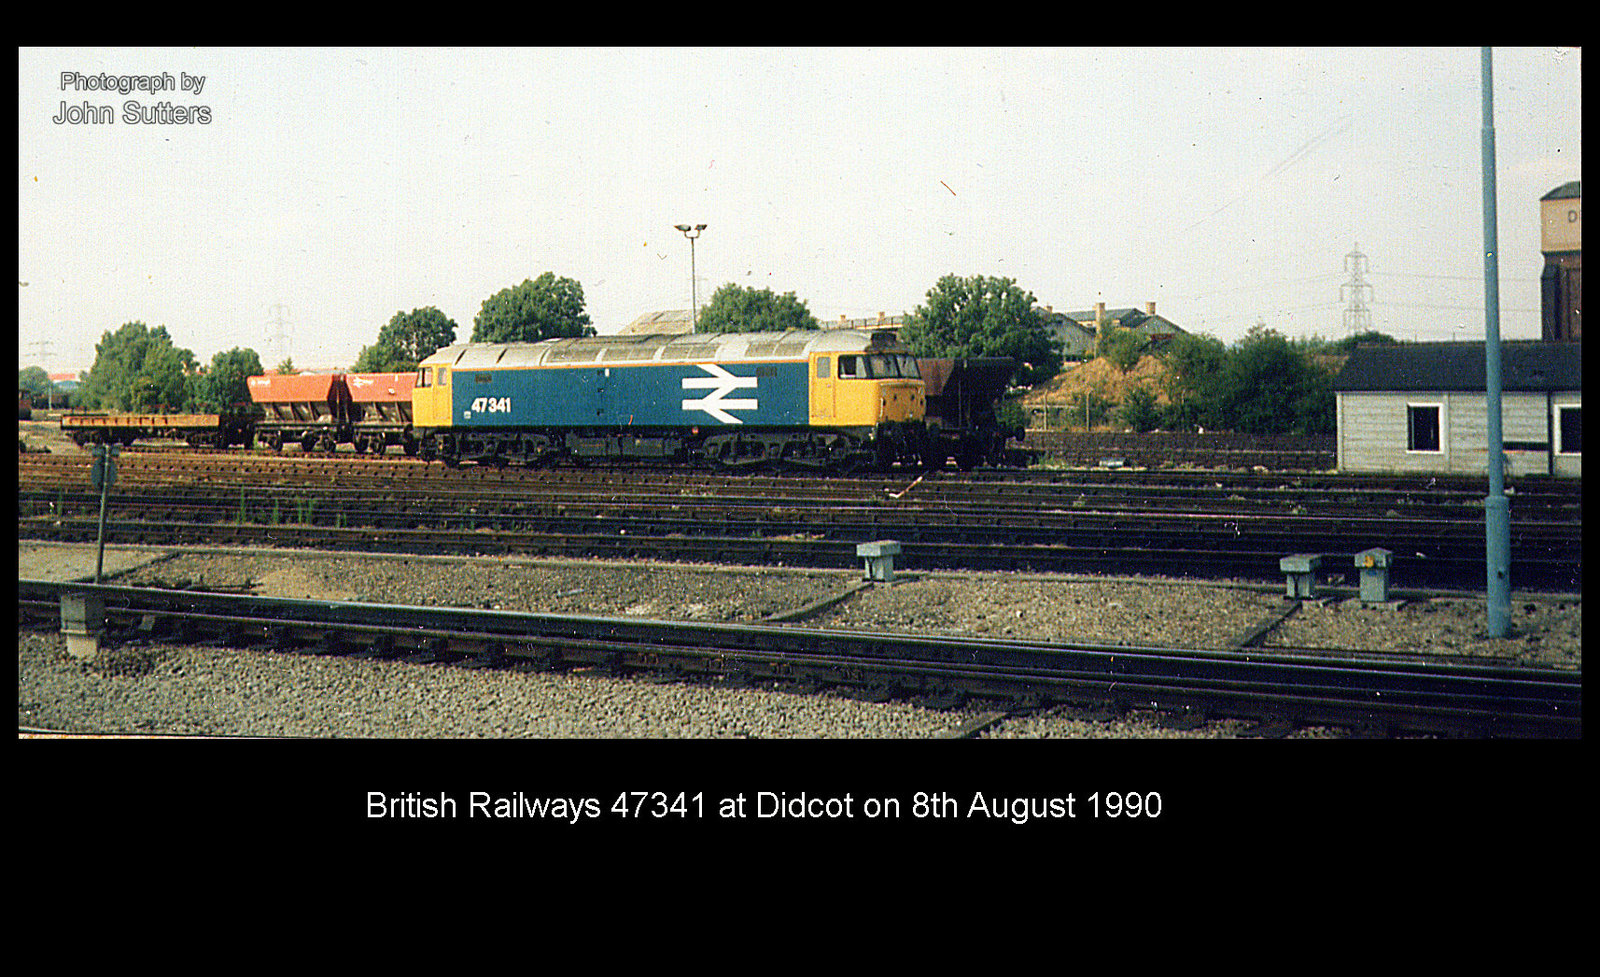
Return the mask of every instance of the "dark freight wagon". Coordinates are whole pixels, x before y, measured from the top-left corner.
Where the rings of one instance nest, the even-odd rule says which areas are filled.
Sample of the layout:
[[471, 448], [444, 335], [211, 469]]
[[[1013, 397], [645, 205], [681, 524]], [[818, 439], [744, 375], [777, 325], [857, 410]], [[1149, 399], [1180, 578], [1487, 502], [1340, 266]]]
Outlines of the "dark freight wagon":
[[1016, 368], [1016, 361], [1007, 357], [951, 359], [919, 358], [918, 364], [925, 386], [927, 423], [931, 442], [938, 457], [935, 467], [941, 466], [945, 460], [954, 460], [961, 469], [967, 470], [985, 463], [996, 466], [1008, 463], [1022, 449], [1008, 447], [1008, 441], [1014, 439], [1020, 442], [1026, 433], [1022, 428], [1001, 426], [995, 410]]

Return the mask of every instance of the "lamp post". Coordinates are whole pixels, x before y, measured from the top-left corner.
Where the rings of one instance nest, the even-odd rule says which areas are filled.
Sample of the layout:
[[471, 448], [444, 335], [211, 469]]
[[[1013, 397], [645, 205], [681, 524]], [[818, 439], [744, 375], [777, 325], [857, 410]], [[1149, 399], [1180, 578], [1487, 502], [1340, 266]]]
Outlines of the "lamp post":
[[691, 289], [692, 293], [691, 332], [695, 332], [697, 327], [697, 282], [695, 274], [695, 254], [694, 241], [706, 227], [706, 224], [689, 225], [685, 224], [679, 224], [674, 227], [684, 234], [691, 244]]
[[1497, 217], [1491, 48], [1483, 47], [1481, 54], [1482, 121], [1481, 142], [1486, 324], [1485, 347], [1488, 492], [1485, 502], [1487, 619], [1489, 637], [1502, 638], [1508, 634], [1510, 607], [1509, 574], [1509, 505], [1504, 486], [1504, 453], [1502, 423], [1502, 372], [1499, 319]]

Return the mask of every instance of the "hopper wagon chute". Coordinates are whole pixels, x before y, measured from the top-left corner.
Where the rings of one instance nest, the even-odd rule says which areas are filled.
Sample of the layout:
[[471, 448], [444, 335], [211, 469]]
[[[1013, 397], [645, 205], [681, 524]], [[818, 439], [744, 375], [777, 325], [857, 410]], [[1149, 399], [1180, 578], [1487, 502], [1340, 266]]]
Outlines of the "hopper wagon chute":
[[257, 429], [260, 440], [275, 451], [290, 443], [297, 443], [306, 451], [318, 450], [332, 452], [338, 444], [352, 441], [353, 431], [350, 419], [350, 395], [342, 374], [300, 374], [250, 377], [247, 382], [252, 400], [264, 412]]
[[346, 374], [344, 378], [349, 397], [349, 410], [354, 450], [360, 454], [369, 450], [381, 455], [390, 446], [401, 446], [409, 456], [417, 453], [417, 442], [412, 432], [412, 390], [416, 377], [415, 372], [401, 373]]

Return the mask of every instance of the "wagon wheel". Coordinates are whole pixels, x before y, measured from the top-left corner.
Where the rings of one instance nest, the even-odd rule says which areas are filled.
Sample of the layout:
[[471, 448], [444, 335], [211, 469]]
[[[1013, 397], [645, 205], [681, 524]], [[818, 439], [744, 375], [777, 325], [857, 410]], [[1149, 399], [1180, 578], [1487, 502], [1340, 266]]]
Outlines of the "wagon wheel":
[[386, 452], [388, 444], [386, 438], [380, 437], [374, 439], [372, 446], [373, 453], [377, 456], [383, 456]]

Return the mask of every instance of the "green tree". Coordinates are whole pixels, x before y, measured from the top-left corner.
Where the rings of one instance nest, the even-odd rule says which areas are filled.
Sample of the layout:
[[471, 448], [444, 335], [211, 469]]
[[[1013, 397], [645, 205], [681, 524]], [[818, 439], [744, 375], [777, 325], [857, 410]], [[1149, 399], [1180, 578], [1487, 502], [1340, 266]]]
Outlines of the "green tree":
[[1118, 412], [1119, 419], [1135, 431], [1143, 433], [1153, 430], [1160, 426], [1163, 416], [1158, 407], [1155, 394], [1143, 387], [1134, 387], [1127, 392]]
[[275, 372], [280, 375], [290, 375], [298, 372], [291, 358], [286, 357], [275, 369]]
[[1260, 326], [1252, 328], [1231, 350], [1217, 381], [1218, 402], [1223, 426], [1236, 431], [1259, 434], [1286, 433], [1315, 434], [1332, 432], [1334, 424], [1334, 404], [1331, 375], [1313, 362], [1276, 331]]
[[1161, 426], [1171, 430], [1194, 430], [1199, 427], [1220, 428], [1222, 424], [1220, 409], [1220, 377], [1229, 355], [1227, 347], [1218, 339], [1202, 333], [1180, 333], [1160, 354], [1166, 368], [1165, 386], [1169, 402], [1162, 412]]
[[1097, 338], [1096, 355], [1107, 360], [1125, 373], [1136, 365], [1149, 343], [1148, 337], [1131, 329], [1120, 327], [1108, 327]]
[[1062, 349], [1046, 328], [1042, 310], [1036, 308], [1034, 296], [1007, 278], [945, 275], [927, 293], [927, 304], [914, 309], [900, 335], [916, 355], [941, 358], [1010, 357], [1018, 363], [1016, 382], [1028, 387], [1053, 377], [1062, 367]]
[[388, 323], [382, 327], [374, 345], [363, 347], [351, 371], [359, 373], [401, 373], [415, 371], [420, 361], [455, 342], [457, 324], [435, 307], [430, 306], [407, 313], [397, 311]]
[[194, 407], [210, 412], [215, 412], [250, 404], [251, 400], [247, 381], [250, 377], [263, 375], [263, 371], [258, 354], [252, 349], [236, 347], [228, 351], [215, 354], [207, 371], [191, 378], [191, 402]]
[[471, 341], [499, 343], [540, 341], [544, 339], [589, 336], [597, 334], [584, 310], [583, 287], [576, 281], [545, 272], [536, 279], [528, 280], [517, 286], [504, 289], [485, 300], [474, 322]]
[[705, 307], [700, 309], [696, 332], [715, 333], [771, 332], [820, 329], [820, 325], [803, 301], [798, 300], [792, 291], [777, 296], [769, 289], [756, 290], [728, 283], [718, 289]]
[[54, 385], [50, 379], [48, 373], [40, 366], [30, 366], [19, 371], [19, 389], [26, 390], [32, 394], [36, 403], [47, 400], [52, 394], [54, 390]]
[[143, 322], [130, 321], [114, 332], [106, 331], [96, 346], [96, 361], [81, 384], [76, 398], [78, 405], [85, 408], [124, 411], [152, 410], [161, 407], [181, 407], [189, 402], [187, 375], [195, 371], [196, 361], [191, 351], [174, 347], [165, 327], [148, 328]]

